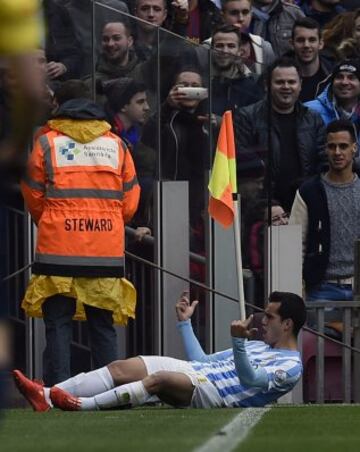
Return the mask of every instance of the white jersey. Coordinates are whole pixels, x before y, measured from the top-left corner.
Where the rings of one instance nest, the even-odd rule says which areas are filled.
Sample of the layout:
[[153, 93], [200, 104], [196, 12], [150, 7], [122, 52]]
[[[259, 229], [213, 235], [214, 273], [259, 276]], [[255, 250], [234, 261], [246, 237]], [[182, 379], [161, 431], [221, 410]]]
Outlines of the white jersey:
[[262, 388], [250, 387], [241, 384], [235, 368], [233, 350], [230, 349], [211, 355], [211, 360], [205, 362], [191, 361], [190, 364], [195, 371], [205, 375], [213, 383], [223, 400], [226, 407], [258, 407], [263, 406], [276, 400], [282, 395], [291, 390], [295, 385], [299, 379], [302, 373], [302, 364], [299, 352], [285, 349], [273, 348], [261, 341], [247, 341], [245, 345], [248, 358], [254, 369], [261, 367], [266, 371], [268, 378], [268, 386], [266, 389]]

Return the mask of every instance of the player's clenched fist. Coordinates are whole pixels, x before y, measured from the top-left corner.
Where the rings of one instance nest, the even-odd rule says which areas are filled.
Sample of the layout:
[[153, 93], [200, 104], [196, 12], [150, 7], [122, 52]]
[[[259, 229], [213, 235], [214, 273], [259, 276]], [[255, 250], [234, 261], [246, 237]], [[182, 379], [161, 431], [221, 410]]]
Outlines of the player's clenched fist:
[[231, 326], [231, 337], [250, 338], [257, 330], [257, 328], [249, 328], [249, 326], [253, 319], [253, 315], [251, 315], [245, 320], [236, 320], [232, 321]]

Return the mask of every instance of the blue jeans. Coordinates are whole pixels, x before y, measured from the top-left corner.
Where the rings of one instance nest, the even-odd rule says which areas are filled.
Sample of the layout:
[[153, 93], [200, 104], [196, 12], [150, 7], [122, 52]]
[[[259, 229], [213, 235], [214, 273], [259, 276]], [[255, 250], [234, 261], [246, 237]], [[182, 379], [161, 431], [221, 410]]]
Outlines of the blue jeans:
[[[353, 293], [351, 284], [341, 284], [325, 282], [315, 288], [307, 292], [306, 297], [306, 301], [319, 301], [323, 300], [342, 301], [353, 301]], [[326, 309], [325, 314], [325, 322], [338, 321], [342, 321], [342, 314], [341, 310], [337, 309]], [[309, 317], [308, 324], [311, 325], [311, 314]]]

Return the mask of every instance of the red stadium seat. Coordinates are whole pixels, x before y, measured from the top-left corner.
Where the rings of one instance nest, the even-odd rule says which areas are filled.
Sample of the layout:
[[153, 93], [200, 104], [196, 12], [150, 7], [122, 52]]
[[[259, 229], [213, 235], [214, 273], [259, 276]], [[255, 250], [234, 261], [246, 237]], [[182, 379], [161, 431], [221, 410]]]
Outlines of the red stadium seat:
[[[325, 356], [325, 385], [324, 396], [325, 402], [342, 402], [342, 351], [340, 346], [328, 340], [325, 340], [325, 348], [324, 352]], [[304, 402], [316, 402], [316, 358], [317, 336], [311, 332], [305, 331], [303, 333], [303, 355], [302, 353], [304, 367], [303, 382], [303, 392]]]

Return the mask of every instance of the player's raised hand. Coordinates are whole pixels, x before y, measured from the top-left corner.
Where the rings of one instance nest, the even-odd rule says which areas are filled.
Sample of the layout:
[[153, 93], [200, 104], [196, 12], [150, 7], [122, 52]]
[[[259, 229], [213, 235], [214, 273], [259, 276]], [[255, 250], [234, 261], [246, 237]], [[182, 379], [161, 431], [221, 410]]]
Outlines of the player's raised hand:
[[189, 292], [188, 291], [184, 291], [181, 296], [177, 301], [175, 307], [178, 321], [184, 321], [190, 319], [198, 303], [198, 300], [194, 300], [190, 303], [188, 296], [189, 296]]
[[232, 321], [231, 326], [231, 336], [234, 337], [247, 338], [251, 338], [252, 335], [258, 331], [258, 329], [256, 328], [250, 328], [250, 325], [253, 319], [253, 315], [251, 315], [245, 320], [238, 320]]

